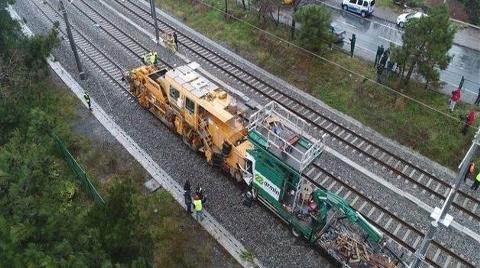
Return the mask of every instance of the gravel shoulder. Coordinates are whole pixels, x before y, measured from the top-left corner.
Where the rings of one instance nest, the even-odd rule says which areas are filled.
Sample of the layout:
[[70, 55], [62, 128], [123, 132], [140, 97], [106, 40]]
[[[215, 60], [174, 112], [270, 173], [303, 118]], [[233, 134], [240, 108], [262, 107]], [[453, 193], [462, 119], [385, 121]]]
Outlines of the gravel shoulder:
[[[207, 206], [210, 213], [244, 244], [252, 249], [266, 267], [327, 267], [328, 262], [307, 245], [294, 239], [289, 233], [287, 228], [265, 209], [258, 205], [248, 208], [241, 205], [240, 189], [226, 177], [210, 168], [201, 157], [188, 150], [178, 137], [169, 132], [161, 123], [150, 114], [142, 109], [123, 92], [104, 82], [104, 78], [89, 64], [89, 79], [81, 83], [96, 101], [100, 103], [122, 128], [142, 146], [162, 168], [181, 184], [186, 178], [200, 184], [206, 189], [211, 201]], [[406, 148], [382, 137], [377, 133], [354, 120], [328, 107], [320, 101], [304, 93], [217, 45], [212, 45], [210, 41], [205, 39], [204, 42], [248, 70], [257, 72], [283, 92], [301, 99], [327, 116], [333, 118], [364, 136], [368, 137], [397, 155], [407, 159], [449, 181], [454, 177], [452, 172]], [[83, 20], [81, 16], [71, 16], [74, 24], [83, 25], [82, 30], [96, 42], [100, 42], [108, 53], [125, 69], [138, 65], [139, 61], [102, 34], [100, 29], [95, 29], [90, 21]], [[360, 176], [334, 159], [329, 159], [328, 166], [337, 171], [346, 173], [341, 176], [346, 179], [358, 178], [357, 184], [371, 194], [380, 202], [390, 201], [393, 205], [387, 205], [391, 207], [403, 202], [396, 196], [370, 183], [364, 183], [369, 179]], [[45, 32], [45, 20], [24, 0], [19, 0], [17, 6], [19, 13], [28, 18], [27, 24], [37, 32]], [[337, 142], [328, 140], [329, 145], [359, 163], [364, 163], [365, 167], [382, 176], [387, 176], [387, 172], [369, 163]], [[73, 75], [77, 73], [68, 44], [65, 40], [55, 54], [60, 61]], [[131, 35], [144, 43], [154, 44], [128, 24], [114, 16], [110, 16], [122, 29], [130, 29]], [[428, 219], [423, 212], [415, 210], [403, 210], [408, 212], [407, 216], [412, 218], [412, 224], [425, 228], [427, 221], [419, 219]], [[459, 245], [455, 248], [467, 253], [472, 242], [459, 239], [458, 234], [452, 233], [453, 240], [458, 240]], [[173, 64], [183, 64], [180, 60], [158, 47], [160, 57]], [[235, 85], [229, 78], [207, 65], [202, 66], [228, 84]], [[444, 241], [451, 241], [452, 237], [438, 235]], [[104, 14], [112, 14], [103, 8]], [[143, 25], [148, 30], [153, 33], [149, 26]], [[191, 167], [186, 170], [185, 162]], [[401, 181], [398, 186], [405, 187]], [[95, 2], [98, 8], [103, 7]], [[191, 36], [199, 37], [192, 32]]]
[[[106, 82], [104, 77], [88, 62], [84, 61], [89, 78], [83, 82], [78, 79], [75, 63], [68, 43], [65, 39], [53, 54], [87, 91], [89, 95], [109, 113], [115, 121], [119, 125], [173, 178], [181, 184], [188, 178], [193, 185], [201, 184], [205, 189], [210, 201], [206, 205], [206, 209], [228, 230], [248, 248], [252, 249], [254, 253], [266, 267], [331, 267], [328, 261], [308, 245], [295, 239], [284, 225], [263, 207], [256, 204], [250, 208], [241, 205], [242, 197], [240, 188], [221, 173], [212, 169], [206, 163], [202, 157], [189, 150], [179, 137], [174, 135], [152, 115], [140, 107], [135, 101], [130, 99], [119, 89]], [[18, 13], [27, 19], [27, 24], [35, 33], [45, 33], [51, 26], [28, 1], [20, 0], [14, 5]], [[100, 45], [125, 69], [139, 64], [138, 60], [127, 54], [115, 44], [107, 39], [98, 38], [94, 42], [104, 42]], [[82, 26], [82, 31], [89, 32], [93, 23], [72, 17], [72, 23]], [[162, 48], [158, 48], [159, 56], [174, 64], [182, 64]]]

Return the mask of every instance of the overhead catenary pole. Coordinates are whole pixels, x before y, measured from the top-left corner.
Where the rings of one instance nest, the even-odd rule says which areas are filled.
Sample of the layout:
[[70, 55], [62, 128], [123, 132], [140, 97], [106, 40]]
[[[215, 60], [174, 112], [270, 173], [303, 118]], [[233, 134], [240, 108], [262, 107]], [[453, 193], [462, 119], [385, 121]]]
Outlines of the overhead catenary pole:
[[427, 251], [431, 241], [432, 241], [436, 231], [438, 227], [438, 223], [443, 223], [448, 227], [449, 223], [452, 218], [446, 217], [448, 211], [455, 196], [457, 191], [462, 183], [465, 177], [468, 167], [476, 153], [480, 142], [480, 128], [476, 133], [471, 145], [464, 158], [460, 164], [455, 183], [450, 190], [450, 191], [438, 215], [434, 215], [434, 213], [431, 215], [435, 218], [431, 223], [427, 232], [424, 237], [420, 246], [415, 253], [415, 260], [411, 263], [410, 268], [418, 268], [424, 262]]
[[155, 41], [158, 45], [159, 43], [159, 31], [157, 22], [156, 11], [155, 4], [155, 0], [150, 0], [151, 14], [152, 18], [154, 22], [155, 32]]
[[73, 52], [79, 74], [80, 79], [84, 80], [85, 76], [85, 75], [76, 47], [72, 33], [68, 18], [67, 13], [62, 0], [59, 1], [61, 11], [62, 11], [64, 18], [64, 19], [66, 26], [67, 36], [69, 40], [70, 45]]

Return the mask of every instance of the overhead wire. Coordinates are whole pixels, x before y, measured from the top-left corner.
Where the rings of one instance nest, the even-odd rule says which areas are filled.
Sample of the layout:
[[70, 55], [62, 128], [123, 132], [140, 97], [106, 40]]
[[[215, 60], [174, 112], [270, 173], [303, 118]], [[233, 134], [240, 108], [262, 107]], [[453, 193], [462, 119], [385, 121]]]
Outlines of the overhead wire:
[[202, 0], [196, 0], [203, 5], [219, 12], [227, 16], [247, 25], [252, 28], [263, 33], [264, 33], [273, 38], [286, 43], [304, 52], [320, 59], [326, 62], [363, 79], [363, 81], [368, 81], [383, 88], [384, 88], [393, 93], [401, 96], [422, 106], [423, 106], [432, 111], [440, 114], [455, 121], [463, 123], [463, 121], [458, 118], [431, 106], [424, 102], [416, 99], [403, 93], [396, 90], [386, 85], [380, 83], [360, 73], [350, 69], [340, 64], [326, 58], [314, 52], [304, 48], [288, 40], [286, 40], [266, 30], [262, 29], [251, 23], [235, 16], [232, 14], [228, 14], [223, 10], [216, 7]]

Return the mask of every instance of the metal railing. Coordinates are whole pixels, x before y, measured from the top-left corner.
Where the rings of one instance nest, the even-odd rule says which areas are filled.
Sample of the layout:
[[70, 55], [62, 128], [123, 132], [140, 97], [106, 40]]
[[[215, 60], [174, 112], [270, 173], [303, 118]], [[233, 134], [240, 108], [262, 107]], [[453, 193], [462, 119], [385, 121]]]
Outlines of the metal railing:
[[105, 202], [94, 186], [91, 182], [86, 173], [77, 162], [66, 147], [60, 138], [56, 134], [50, 133], [53, 139], [62, 153], [68, 165], [75, 175], [79, 181], [84, 190], [89, 194], [96, 204], [101, 205], [105, 204]]
[[[294, 114], [277, 103], [272, 101], [256, 112], [250, 117], [248, 128], [249, 132], [255, 130], [265, 138], [267, 143], [267, 147], [273, 146], [276, 149], [289, 157], [295, 163], [295, 167], [301, 172], [306, 167], [323, 151], [323, 138], [317, 139], [308, 133], [307, 129], [309, 125], [305, 120]], [[310, 147], [303, 151], [290, 144], [291, 143], [280, 136], [271, 128], [264, 125], [265, 121], [269, 118], [277, 120], [290, 131], [301, 138], [306, 138], [311, 143]]]

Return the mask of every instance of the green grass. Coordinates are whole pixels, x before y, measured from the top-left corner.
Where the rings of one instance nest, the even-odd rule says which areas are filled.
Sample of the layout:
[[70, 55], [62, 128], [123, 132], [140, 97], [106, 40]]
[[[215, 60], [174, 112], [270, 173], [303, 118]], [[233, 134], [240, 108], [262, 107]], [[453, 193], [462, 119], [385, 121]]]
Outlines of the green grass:
[[[213, 251], [216, 243], [208, 233], [190, 217], [188, 217], [185, 211], [166, 190], [160, 189], [153, 194], [145, 193], [144, 180], [147, 175], [141, 166], [128, 154], [120, 151], [119, 147], [105, 142], [93, 141], [84, 137], [78, 139], [76, 151], [79, 162], [97, 182], [98, 188], [101, 193], [106, 193], [114, 182], [130, 178], [135, 182], [137, 202], [140, 212], [141, 221], [152, 235], [154, 246], [154, 261], [155, 267], [211, 267]], [[109, 148], [107, 154], [104, 148]], [[233, 264], [235, 260], [228, 259]]]
[[[160, 189], [154, 193], [147, 193], [143, 184], [147, 174], [140, 164], [117, 144], [112, 144], [108, 141], [88, 137], [81, 135], [74, 136], [73, 146], [70, 148], [80, 164], [95, 182], [97, 188], [101, 194], [106, 193], [111, 186], [119, 180], [132, 179], [136, 188], [136, 200], [140, 213], [140, 220], [152, 235], [154, 247], [154, 267], [213, 267], [212, 258], [215, 246], [219, 247], [215, 240], [195, 221], [187, 215], [185, 211], [166, 190]], [[68, 89], [58, 90], [59, 94], [67, 100], [68, 107], [60, 107], [61, 111], [68, 108], [70, 115], [77, 113], [77, 117], [71, 115], [70, 120], [78, 120], [90, 128], [94, 127], [88, 118], [91, 114], [76, 111], [72, 111], [72, 107], [79, 107], [79, 102], [68, 93]], [[226, 253], [224, 257], [232, 267], [237, 267], [237, 262]], [[85, 109], [82, 105], [79, 109]]]
[[[399, 142], [446, 166], [454, 167], [458, 164], [471, 140], [472, 130], [467, 138], [460, 134], [462, 124], [459, 117], [466, 114], [468, 107], [460, 103], [452, 115], [455, 119], [442, 115], [371, 82], [362, 83], [363, 79], [302, 51], [252, 28], [246, 24], [233, 19], [226, 20], [218, 11], [210, 9], [195, 1], [163, 0], [158, 2], [160, 8], [182, 19], [185, 23], [214, 40], [228, 47], [261, 67], [282, 78], [323, 101], [332, 107], [349, 115], [382, 134]], [[402, 92], [443, 112], [448, 113], [448, 96], [426, 89], [421, 85], [411, 81], [408, 87]], [[339, 50], [326, 51], [322, 56], [365, 76], [371, 78], [375, 76], [372, 64], [356, 58], [352, 59]], [[287, 40], [290, 31], [284, 27], [277, 27], [272, 23], [261, 22], [258, 16], [242, 10], [230, 1], [230, 13]], [[221, 8], [223, 1], [217, 0], [208, 1]], [[396, 86], [396, 81], [390, 81], [391, 86]]]

